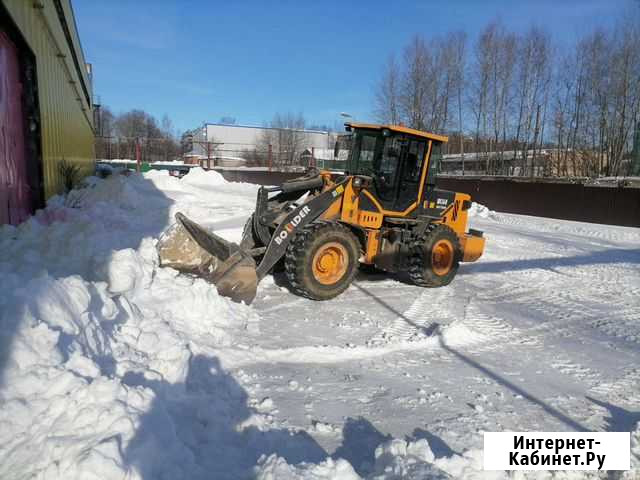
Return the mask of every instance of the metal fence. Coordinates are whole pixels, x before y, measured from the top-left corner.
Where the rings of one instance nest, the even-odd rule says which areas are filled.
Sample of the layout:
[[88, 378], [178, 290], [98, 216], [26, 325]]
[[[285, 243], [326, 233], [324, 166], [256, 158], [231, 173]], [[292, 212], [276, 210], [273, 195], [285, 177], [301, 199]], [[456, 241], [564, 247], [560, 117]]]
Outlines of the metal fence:
[[170, 138], [121, 137], [111, 136], [96, 136], [95, 141], [95, 151], [96, 159], [101, 160], [115, 160], [124, 159], [135, 160], [139, 157], [141, 162], [166, 162], [170, 161], [181, 160], [182, 152], [179, 144]]
[[222, 167], [233, 168], [243, 167], [256, 168], [262, 168], [273, 171], [294, 172], [300, 172], [312, 167], [330, 170], [343, 171], [346, 163], [346, 151], [341, 151], [338, 159], [333, 158], [333, 149], [309, 147], [293, 149], [281, 148], [277, 145], [267, 144], [258, 144], [252, 145], [228, 143], [221, 144], [212, 142], [197, 142], [197, 147], [191, 152], [184, 155], [185, 163], [199, 164], [206, 168]]
[[[605, 172], [608, 160], [605, 154], [586, 150], [576, 151], [553, 148], [543, 148], [535, 150], [516, 150], [493, 152], [469, 152], [464, 154], [456, 153], [445, 153], [440, 161], [439, 168], [440, 173], [451, 175], [469, 175], [523, 177], [540, 178], [554, 178], [592, 176], [597, 172]], [[631, 156], [622, 159], [617, 172], [622, 176], [632, 174]]]
[[219, 168], [246, 168], [285, 172], [303, 172], [312, 167], [334, 171], [344, 171], [347, 155], [347, 151], [340, 151], [339, 159], [333, 158], [333, 149], [309, 147], [292, 150], [269, 144], [257, 145], [205, 142], [193, 141], [194, 148], [187, 153], [184, 152], [184, 145], [180, 145], [171, 139], [161, 138], [96, 137], [96, 160], [101, 161], [114, 162], [112, 161], [150, 163], [183, 162], [189, 165], [199, 165], [206, 169]]

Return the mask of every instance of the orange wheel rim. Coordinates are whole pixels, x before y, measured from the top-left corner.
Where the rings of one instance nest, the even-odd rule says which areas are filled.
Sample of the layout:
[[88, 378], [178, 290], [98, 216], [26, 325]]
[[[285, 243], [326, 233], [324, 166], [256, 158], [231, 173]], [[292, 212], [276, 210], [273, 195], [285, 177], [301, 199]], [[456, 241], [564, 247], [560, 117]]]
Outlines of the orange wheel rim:
[[435, 274], [439, 276], [444, 276], [450, 271], [453, 264], [454, 256], [454, 248], [452, 244], [449, 240], [443, 239], [436, 242], [432, 249], [431, 258], [431, 265]]
[[314, 277], [318, 282], [324, 285], [332, 285], [336, 283], [346, 274], [349, 256], [346, 248], [341, 244], [337, 242], [331, 242], [322, 246], [316, 253], [313, 258], [312, 265], [312, 269]]

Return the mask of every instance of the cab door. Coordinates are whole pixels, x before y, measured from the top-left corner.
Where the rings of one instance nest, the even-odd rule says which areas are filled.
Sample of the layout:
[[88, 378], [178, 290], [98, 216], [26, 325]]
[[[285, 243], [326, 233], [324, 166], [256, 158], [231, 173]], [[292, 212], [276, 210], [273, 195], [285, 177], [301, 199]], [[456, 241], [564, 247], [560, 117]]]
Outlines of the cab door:
[[379, 160], [375, 168], [374, 179], [374, 183], [376, 194], [378, 200], [385, 210], [394, 210], [397, 202], [399, 182], [401, 166], [405, 153], [406, 139], [401, 135], [395, 135], [391, 136], [380, 136], [382, 143], [381, 148], [377, 156]]
[[412, 138], [408, 137], [404, 143], [401, 161], [402, 166], [399, 173], [399, 187], [394, 210], [399, 212], [403, 212], [415, 202], [419, 201], [418, 197], [420, 186], [421, 173], [427, 150], [427, 141], [422, 139]]

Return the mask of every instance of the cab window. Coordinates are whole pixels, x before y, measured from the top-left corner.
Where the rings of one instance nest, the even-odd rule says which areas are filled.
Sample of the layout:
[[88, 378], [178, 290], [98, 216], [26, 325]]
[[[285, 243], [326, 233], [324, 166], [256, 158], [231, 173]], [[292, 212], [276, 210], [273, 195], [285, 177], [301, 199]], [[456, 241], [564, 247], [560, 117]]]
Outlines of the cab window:
[[356, 132], [353, 139], [353, 146], [348, 163], [348, 171], [350, 174], [373, 175], [374, 169], [374, 161], [377, 142], [379, 135], [373, 132], [370, 133]]
[[438, 172], [439, 164], [442, 158], [442, 143], [433, 141], [432, 144], [432, 148], [426, 181], [427, 184], [435, 185], [437, 172]]
[[424, 162], [426, 147], [426, 140], [410, 139], [408, 144], [402, 170], [400, 187], [395, 209], [399, 211], [403, 211], [418, 200], [418, 196], [423, 163]]
[[[384, 144], [379, 166], [377, 169], [376, 176], [378, 194], [381, 200], [391, 201], [395, 199], [395, 188], [397, 184], [397, 175], [401, 157], [406, 141], [404, 138], [397, 136], [391, 136], [389, 137], [384, 137]], [[385, 205], [387, 209], [391, 207]]]

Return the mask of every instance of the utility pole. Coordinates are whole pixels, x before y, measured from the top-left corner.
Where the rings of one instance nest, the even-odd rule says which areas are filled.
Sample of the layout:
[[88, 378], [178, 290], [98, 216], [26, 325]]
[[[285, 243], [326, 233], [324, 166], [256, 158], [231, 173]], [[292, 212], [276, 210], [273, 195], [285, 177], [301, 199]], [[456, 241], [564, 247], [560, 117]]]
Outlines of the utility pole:
[[533, 150], [531, 164], [531, 177], [535, 177], [535, 169], [536, 151], [537, 143], [539, 132], [539, 126], [540, 108], [540, 104], [538, 104], [537, 107], [535, 125], [534, 131]]
[[640, 176], [640, 121], [636, 121], [634, 138], [633, 143], [633, 148], [631, 157], [631, 161], [630, 176]]
[[138, 137], [136, 137], [135, 142], [135, 147], [136, 165], [136, 169], [137, 173], [141, 173], [141, 153], [140, 142]]
[[462, 176], [466, 175], [465, 174], [465, 162], [464, 141], [464, 135], [462, 131], [460, 131], [460, 146], [461, 154], [462, 172]]

